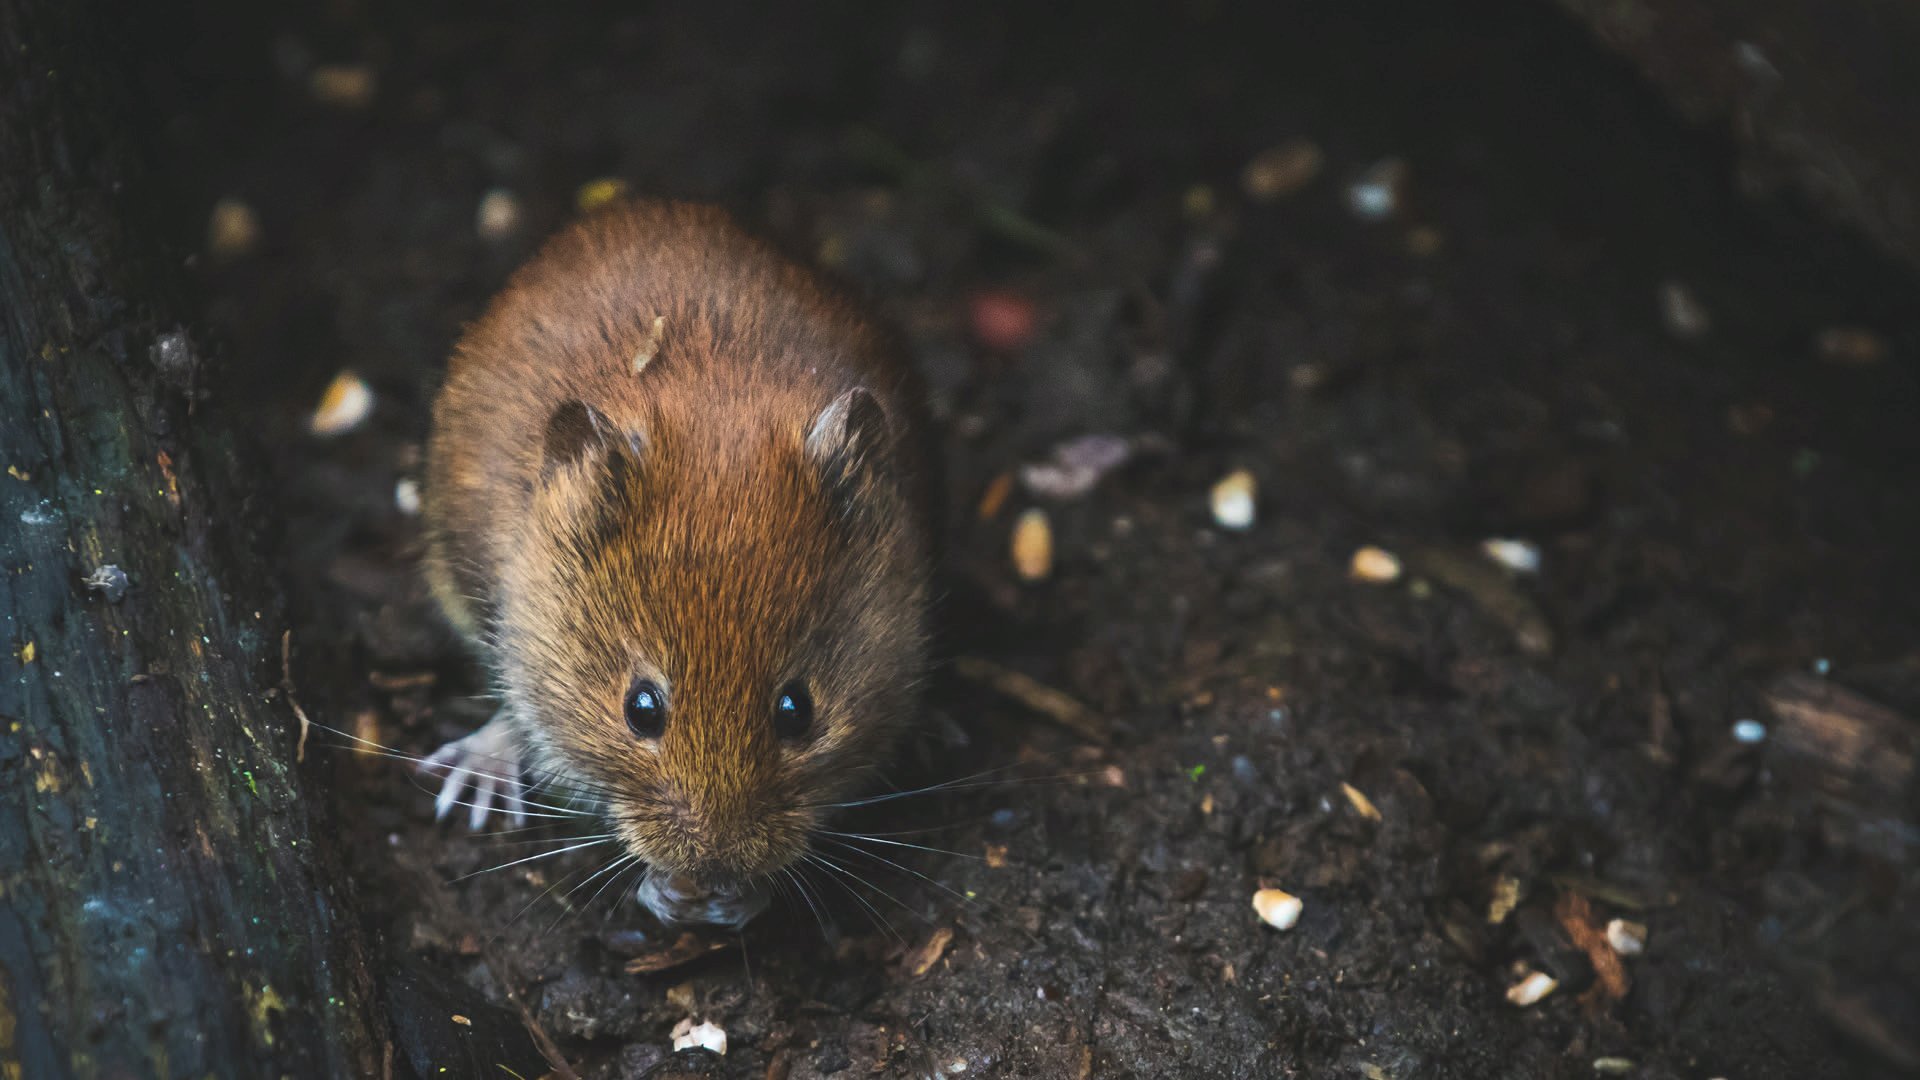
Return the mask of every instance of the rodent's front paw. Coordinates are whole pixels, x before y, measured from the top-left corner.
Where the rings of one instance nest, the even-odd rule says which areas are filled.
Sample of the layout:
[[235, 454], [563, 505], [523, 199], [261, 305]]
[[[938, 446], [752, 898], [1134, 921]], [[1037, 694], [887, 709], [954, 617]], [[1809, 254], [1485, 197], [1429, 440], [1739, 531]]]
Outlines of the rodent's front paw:
[[444, 820], [456, 805], [469, 807], [468, 826], [472, 831], [484, 828], [496, 805], [517, 825], [523, 825], [528, 815], [527, 788], [521, 781], [517, 741], [506, 719], [497, 717], [468, 736], [448, 743], [421, 761], [421, 773], [444, 777], [435, 801], [436, 820]]

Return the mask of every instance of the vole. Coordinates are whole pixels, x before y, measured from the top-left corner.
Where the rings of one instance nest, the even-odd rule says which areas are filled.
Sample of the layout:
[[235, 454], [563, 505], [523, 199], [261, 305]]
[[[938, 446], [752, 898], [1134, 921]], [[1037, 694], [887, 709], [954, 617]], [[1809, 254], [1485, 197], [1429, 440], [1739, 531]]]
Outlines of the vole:
[[634, 200], [583, 218], [548, 241], [460, 337], [434, 406], [424, 507], [430, 591], [493, 675], [502, 705], [493, 720], [427, 759], [446, 776], [437, 804], [442, 816], [466, 794], [476, 828], [491, 810], [522, 811], [526, 777], [571, 793], [645, 869], [636, 894], [663, 921], [743, 924], [763, 907], [771, 876], [798, 860], [824, 816], [882, 764], [913, 711], [926, 659], [931, 548], [923, 405], [918, 383], [895, 341], [841, 292], [710, 206]]

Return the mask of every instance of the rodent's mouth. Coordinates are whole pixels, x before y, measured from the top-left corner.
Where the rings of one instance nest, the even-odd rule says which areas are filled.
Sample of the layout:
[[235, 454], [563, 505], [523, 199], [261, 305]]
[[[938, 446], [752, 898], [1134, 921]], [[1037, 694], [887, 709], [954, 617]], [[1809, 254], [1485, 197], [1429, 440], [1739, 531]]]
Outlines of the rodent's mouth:
[[657, 868], [649, 868], [636, 890], [636, 898], [664, 924], [706, 923], [737, 928], [743, 926], [768, 906], [767, 890], [751, 883], [715, 886], [699, 884], [686, 877], [667, 873]]

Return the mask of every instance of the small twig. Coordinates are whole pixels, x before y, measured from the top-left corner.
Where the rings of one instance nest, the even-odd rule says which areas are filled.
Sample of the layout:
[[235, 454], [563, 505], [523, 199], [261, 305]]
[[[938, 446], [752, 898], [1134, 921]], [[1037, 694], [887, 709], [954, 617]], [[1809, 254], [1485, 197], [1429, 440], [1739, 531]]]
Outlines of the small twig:
[[981, 683], [1002, 694], [1015, 700], [1088, 742], [1101, 746], [1111, 745], [1111, 737], [1101, 719], [1088, 707], [1072, 696], [1024, 674], [978, 657], [959, 657], [954, 662], [955, 670], [964, 678]]
[[298, 701], [296, 697], [290, 662], [290, 646], [291, 629], [287, 628], [283, 633], [281, 646], [282, 672], [281, 689], [300, 724], [296, 753], [296, 763], [303, 763], [311, 722], [307, 714]]

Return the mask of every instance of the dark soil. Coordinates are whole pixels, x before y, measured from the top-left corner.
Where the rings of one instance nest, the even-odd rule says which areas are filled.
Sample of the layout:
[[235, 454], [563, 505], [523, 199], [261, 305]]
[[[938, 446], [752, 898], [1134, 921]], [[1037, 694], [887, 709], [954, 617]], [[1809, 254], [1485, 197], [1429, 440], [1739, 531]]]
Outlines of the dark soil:
[[[397, 1072], [534, 1075], [523, 1027], [550, 1037], [582, 1076], [663, 1076], [670, 1029], [691, 1014], [727, 1029], [726, 1077], [1590, 1077], [1603, 1057], [1634, 1077], [1896, 1076], [1920, 1050], [1920, 885], [1914, 792], [1863, 800], [1730, 735], [1782, 674], [1816, 671], [1908, 716], [1920, 715], [1919, 303], [1913, 280], [1789, 205], [1756, 207], [1736, 195], [1726, 148], [1684, 126], [1545, 4], [1055, 5], [829, 5], [247, 4], [202, 0], [182, 60], [156, 48], [155, 90], [190, 232], [220, 196], [255, 207], [263, 239], [251, 257], [203, 265], [225, 395], [251, 404], [282, 467], [301, 700], [318, 719], [418, 754], [487, 717], [482, 681], [434, 620], [415, 577], [418, 521], [395, 508], [395, 482], [418, 476], [429, 401], [451, 338], [592, 180], [719, 202], [837, 270], [906, 331], [934, 389], [952, 498], [942, 651], [1026, 674], [1083, 702], [1111, 736], [1099, 747], [953, 666], [937, 679], [901, 785], [991, 772], [991, 781], [881, 805], [858, 822], [956, 855], [887, 847], [839, 855], [857, 886], [828, 874], [714, 952], [654, 975], [622, 971], [672, 940], [617, 888], [573, 888], [606, 864], [593, 850], [462, 877], [560, 844], [439, 827], [404, 766], [313, 742], [358, 859], [357, 895], [396, 952]], [[977, 509], [994, 478], [1088, 432], [1134, 438], [1136, 459], [1083, 497]], [[1302, 136], [1324, 148], [1325, 169], [1301, 191], [1266, 203], [1244, 195], [1239, 173], [1257, 152]], [[992, 287], [1038, 305], [1036, 338], [1005, 355], [972, 343], [969, 300]], [[300, 433], [324, 385], [350, 367], [377, 391], [371, 421], [331, 441]], [[1569, 936], [1621, 915], [1649, 926], [1647, 948], [1610, 987]], [[1013, 516], [1035, 504], [1052, 514], [1058, 560], [1050, 581], [1020, 584], [1006, 555]], [[1395, 220], [1364, 222], [1347, 208], [1346, 183], [1388, 156], [1410, 177]], [[1214, 526], [1207, 489], [1235, 466], [1259, 477], [1259, 520], [1243, 533]], [[378, 87], [365, 107], [318, 104], [307, 89], [315, 64], [369, 65]], [[1839, 323], [1877, 330], [1891, 357], [1863, 367], [1820, 362], [1811, 341]], [[1656, 295], [1681, 280], [1713, 315], [1710, 333], [1684, 342], [1665, 329]], [[519, 198], [522, 228], [504, 242], [479, 238], [475, 208], [497, 186]], [[1364, 543], [1396, 551], [1408, 572], [1391, 586], [1351, 582], [1347, 560]], [[1249, 900], [1265, 884], [1301, 895], [1306, 913], [1288, 933], [1261, 925]], [[1507, 576], [1476, 550], [1494, 535], [1538, 543], [1540, 574]], [[1524, 968], [1554, 972], [1561, 989], [1528, 1009], [1504, 998]], [[950, 928], [952, 942], [916, 976], [922, 943]], [[1517, 885], [1518, 909], [1490, 922], [1495, 891]]]

